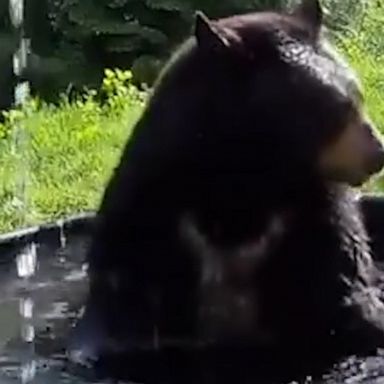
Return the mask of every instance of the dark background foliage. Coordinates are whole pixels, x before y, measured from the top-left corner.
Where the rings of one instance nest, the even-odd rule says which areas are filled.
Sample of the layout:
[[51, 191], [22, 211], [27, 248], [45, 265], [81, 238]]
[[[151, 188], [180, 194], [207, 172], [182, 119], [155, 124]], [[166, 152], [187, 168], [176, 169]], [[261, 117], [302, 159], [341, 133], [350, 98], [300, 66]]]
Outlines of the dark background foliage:
[[[25, 33], [31, 40], [31, 51], [28, 69], [25, 75], [31, 83], [32, 89], [45, 99], [54, 100], [61, 91], [81, 89], [85, 86], [97, 87], [101, 80], [104, 68], [132, 68], [135, 82], [151, 84], [159, 68], [170, 53], [190, 31], [195, 10], [203, 10], [212, 18], [224, 16], [229, 14], [269, 8], [280, 8], [290, 2], [282, 0], [26, 0], [25, 15]], [[8, 2], [4, 0], [0, 2], [0, 70], [2, 74], [0, 78], [0, 109], [9, 105], [14, 81], [11, 68], [12, 54], [17, 46], [16, 33], [12, 29], [8, 13]], [[336, 19], [338, 28], [345, 26], [352, 17], [361, 11], [361, 1], [353, 0], [329, 0], [324, 2], [332, 11], [328, 19], [332, 25]]]

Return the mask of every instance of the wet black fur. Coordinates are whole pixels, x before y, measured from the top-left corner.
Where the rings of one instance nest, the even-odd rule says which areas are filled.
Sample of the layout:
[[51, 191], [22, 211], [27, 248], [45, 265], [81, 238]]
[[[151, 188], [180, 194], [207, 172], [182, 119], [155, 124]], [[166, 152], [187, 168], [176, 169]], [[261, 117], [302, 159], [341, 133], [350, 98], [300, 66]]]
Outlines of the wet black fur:
[[[196, 340], [199, 333], [197, 315], [200, 300], [198, 290], [202, 265], [191, 251], [192, 246], [180, 236], [181, 219], [188, 213], [195, 218], [194, 224], [216, 249], [237, 249], [262, 235], [272, 216], [288, 213], [287, 232], [261, 265], [253, 286], [260, 296], [257, 306], [263, 322], [273, 333], [276, 341], [270, 345], [259, 345], [248, 335], [253, 352], [241, 360], [251, 367], [258, 347], [267, 349], [276, 363], [283, 355], [292, 371], [312, 358], [319, 359], [344, 353], [361, 352], [384, 344], [383, 307], [372, 289], [374, 272], [366, 233], [358, 209], [348, 187], [324, 181], [314, 167], [316, 158], [326, 143], [340, 133], [350, 101], [336, 92], [332, 84], [325, 84], [298, 65], [283, 62], [279, 56], [275, 30], [279, 31], [317, 50], [310, 28], [295, 17], [266, 13], [231, 18], [222, 23], [238, 30], [245, 42], [238, 50], [214, 52], [197, 46], [195, 38], [189, 39], [176, 54], [162, 75], [144, 113], [138, 123], [106, 190], [97, 219], [98, 225], [89, 254], [90, 272], [90, 294], [84, 321], [106, 340], [112, 340], [111, 349], [117, 353], [152, 347], [154, 338], [184, 341]], [[125, 357], [122, 364], [130, 363]]]

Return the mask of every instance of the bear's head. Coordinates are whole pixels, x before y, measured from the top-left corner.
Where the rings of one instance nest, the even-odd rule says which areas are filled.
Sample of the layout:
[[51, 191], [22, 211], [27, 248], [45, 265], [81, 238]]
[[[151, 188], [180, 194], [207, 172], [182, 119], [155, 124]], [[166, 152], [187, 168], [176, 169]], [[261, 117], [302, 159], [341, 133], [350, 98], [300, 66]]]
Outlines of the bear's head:
[[[301, 4], [291, 12], [282, 13], [266, 12], [246, 14], [213, 21], [201, 13], [196, 16], [195, 34], [196, 50], [210, 67], [211, 79], [207, 79], [211, 94], [210, 117], [214, 124], [221, 124], [219, 137], [215, 127], [215, 142], [222, 140], [226, 143], [226, 154], [230, 161], [236, 163], [236, 156], [244, 167], [245, 162], [258, 162], [260, 169], [269, 167], [278, 173], [296, 175], [309, 172], [327, 180], [359, 185], [384, 167], [384, 151], [375, 129], [366, 114], [361, 87], [354, 73], [334, 50], [324, 35], [322, 10], [317, 0], [303, 0]], [[216, 148], [223, 148], [218, 144]]]

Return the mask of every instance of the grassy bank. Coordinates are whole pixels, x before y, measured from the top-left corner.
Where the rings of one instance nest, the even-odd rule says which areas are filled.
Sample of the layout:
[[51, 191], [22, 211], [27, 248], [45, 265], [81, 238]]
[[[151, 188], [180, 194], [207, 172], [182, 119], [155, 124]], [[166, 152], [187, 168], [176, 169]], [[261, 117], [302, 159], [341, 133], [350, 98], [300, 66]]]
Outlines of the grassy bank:
[[[22, 111], [13, 111], [6, 115], [6, 122], [0, 126], [0, 178], [1, 182], [0, 193], [0, 233], [19, 227], [51, 220], [85, 210], [94, 210], [98, 205], [102, 190], [116, 162], [134, 123], [140, 115], [143, 105], [143, 96], [129, 81], [130, 74], [126, 72], [108, 72], [102, 88], [98, 95], [91, 91], [84, 99], [70, 102], [65, 97], [58, 106], [48, 105], [33, 99]], [[14, 131], [17, 126], [25, 130], [30, 145], [26, 146], [21, 142], [15, 147]], [[22, 178], [26, 173], [26, 202], [22, 198]], [[104, 98], [104, 103], [98, 101], [100, 95]]]
[[[22, 111], [12, 111], [6, 115], [5, 123], [0, 124], [0, 233], [19, 227], [52, 220], [78, 212], [96, 209], [104, 187], [119, 157], [122, 148], [142, 110], [145, 98], [130, 82], [130, 72], [115, 72], [107, 71], [102, 88], [97, 92], [91, 91], [82, 99], [69, 102], [64, 96], [60, 105], [52, 106], [33, 99]], [[381, 98], [384, 93], [384, 38], [381, 31], [384, 10], [373, 4], [361, 18], [356, 30], [343, 31], [342, 38], [337, 38], [337, 44], [361, 77], [365, 90], [368, 110], [381, 131], [384, 132], [384, 105]], [[27, 134], [29, 146], [19, 143], [15, 148], [14, 133], [18, 125]], [[23, 201], [22, 186], [23, 174], [27, 174], [26, 194], [27, 199]], [[384, 183], [380, 180], [366, 187], [380, 189]]]
[[[364, 3], [362, 7], [361, 12], [356, 18], [350, 22], [350, 27], [344, 30], [335, 41], [338, 46], [340, 52], [344, 54], [352, 68], [357, 72], [363, 86], [366, 108], [370, 117], [381, 133], [384, 133], [384, 36], [382, 32], [382, 28], [384, 19], [384, 9], [382, 1]], [[382, 191], [384, 187], [384, 178], [380, 176], [367, 185], [365, 189], [377, 191]]]

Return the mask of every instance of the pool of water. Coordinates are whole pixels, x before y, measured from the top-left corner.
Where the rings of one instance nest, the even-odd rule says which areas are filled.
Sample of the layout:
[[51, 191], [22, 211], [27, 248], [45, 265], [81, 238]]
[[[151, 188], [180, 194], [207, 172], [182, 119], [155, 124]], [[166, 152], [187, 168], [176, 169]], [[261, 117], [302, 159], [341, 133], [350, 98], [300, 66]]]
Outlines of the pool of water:
[[[0, 384], [18, 383], [53, 384], [94, 384], [99, 382], [93, 380], [90, 372], [78, 371], [67, 365], [65, 357], [65, 346], [71, 328], [81, 312], [87, 290], [87, 277], [84, 257], [89, 237], [82, 235], [73, 235], [68, 237], [65, 245], [37, 244], [1, 255], [0, 274]], [[384, 352], [377, 355], [362, 359], [351, 357], [342, 362], [320, 380], [307, 379], [306, 383], [328, 384], [357, 383], [384, 384]]]
[[44, 383], [61, 384], [68, 383], [77, 384], [90, 382], [66, 370], [65, 357], [65, 345], [66, 339], [75, 319], [79, 316], [87, 288], [86, 267], [83, 261], [87, 242], [87, 238], [83, 236], [71, 236], [64, 247], [56, 247], [51, 244], [30, 244], [16, 252], [11, 252], [2, 256], [0, 266], [0, 384], [21, 383]]

